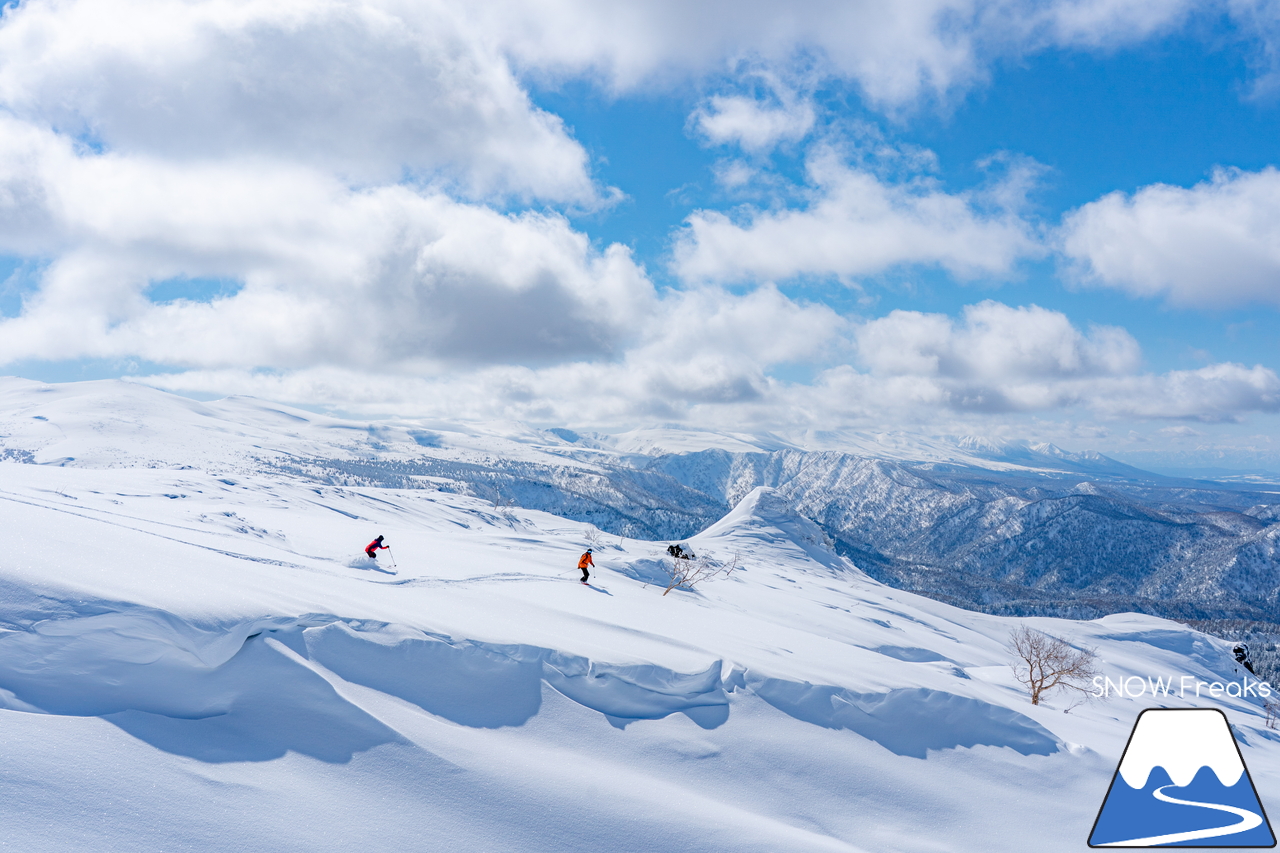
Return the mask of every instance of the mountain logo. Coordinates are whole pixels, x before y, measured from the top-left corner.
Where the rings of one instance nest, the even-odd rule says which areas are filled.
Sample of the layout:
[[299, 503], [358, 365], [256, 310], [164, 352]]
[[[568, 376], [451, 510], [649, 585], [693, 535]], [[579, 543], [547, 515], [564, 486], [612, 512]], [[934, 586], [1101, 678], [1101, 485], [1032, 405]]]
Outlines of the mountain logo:
[[1225, 714], [1216, 709], [1146, 709], [1139, 715], [1088, 840], [1089, 847], [1182, 847], [1275, 848], [1276, 840]]

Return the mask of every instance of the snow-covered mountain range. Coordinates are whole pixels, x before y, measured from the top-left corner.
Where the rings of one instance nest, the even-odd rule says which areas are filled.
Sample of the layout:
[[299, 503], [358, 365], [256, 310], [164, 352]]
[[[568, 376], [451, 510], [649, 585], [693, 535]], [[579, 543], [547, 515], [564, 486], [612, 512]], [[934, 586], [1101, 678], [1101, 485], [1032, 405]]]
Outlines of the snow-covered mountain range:
[[196, 467], [228, 473], [269, 472], [325, 484], [423, 488], [464, 494], [588, 522], [611, 534], [655, 540], [683, 539], [709, 526], [758, 485], [775, 488], [826, 532], [838, 550], [880, 581], [988, 612], [1087, 617], [1128, 610], [1187, 619], [1240, 618], [1275, 621], [1280, 610], [1280, 488], [1238, 487], [1152, 475], [1094, 453], [1069, 454], [1051, 445], [845, 433], [763, 437], [673, 429], [644, 429], [611, 436], [505, 423], [470, 424], [343, 420], [244, 398], [202, 403], [119, 381], [52, 386], [10, 379], [0, 386], [0, 453], [9, 459], [85, 467], [131, 466]]
[[[0, 387], [0, 710], [0, 805], [7, 843], [19, 850], [896, 851], [1081, 850], [1138, 711], [1152, 705], [1223, 708], [1235, 728], [1263, 804], [1280, 804], [1280, 743], [1258, 695], [1130, 694], [1151, 678], [1240, 683], [1229, 644], [1151, 615], [1119, 614], [1087, 622], [979, 614], [884, 585], [862, 571], [842, 530], [807, 506], [801, 484], [896, 483], [921, 527], [939, 517], [928, 500], [906, 496], [913, 476], [954, 497], [962, 491], [943, 477], [978, 476], [974, 447], [923, 463], [785, 446], [698, 445], [689, 435], [587, 436], [508, 425], [357, 423], [244, 399], [202, 403], [119, 382], [52, 386], [7, 379]], [[1010, 668], [1009, 630], [1024, 623], [1097, 651], [1101, 673], [1131, 692], [1080, 704], [1063, 694], [1034, 707]], [[729, 577], [663, 596], [661, 534], [676, 531], [696, 553], [740, 564]], [[1069, 457], [1053, 465], [989, 459], [992, 481], [1059, 482], [1066, 466], [1106, 463]], [[593, 544], [598, 567], [591, 587], [576, 582], [578, 554]], [[393, 548], [376, 562], [359, 552], [379, 532]]]

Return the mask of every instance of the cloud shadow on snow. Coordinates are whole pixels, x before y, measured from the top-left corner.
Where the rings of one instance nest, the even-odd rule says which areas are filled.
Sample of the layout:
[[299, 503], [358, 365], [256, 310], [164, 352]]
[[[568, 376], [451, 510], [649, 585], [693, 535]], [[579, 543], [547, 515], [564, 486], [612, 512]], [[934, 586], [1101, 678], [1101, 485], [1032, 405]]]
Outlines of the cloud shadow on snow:
[[614, 666], [536, 646], [453, 643], [425, 635], [410, 637], [356, 630], [342, 622], [307, 630], [301, 639], [308, 657], [345, 679], [409, 701], [431, 713], [466, 726], [485, 728], [522, 725], [540, 711], [544, 682], [574, 702], [604, 715], [614, 727], [621, 727], [640, 719], [659, 719], [682, 712], [702, 728], [714, 728], [726, 722], [730, 710], [720, 677], [721, 664], [718, 660], [701, 673], [686, 674], [651, 665]]
[[536, 646], [455, 642], [413, 629], [376, 623], [346, 623], [333, 616], [271, 617], [211, 629], [199, 628], [173, 614], [140, 606], [90, 615], [40, 620], [18, 630], [0, 633], [0, 708], [72, 716], [99, 716], [158, 749], [210, 762], [272, 760], [292, 750], [327, 762], [346, 762], [356, 753], [381, 744], [408, 741], [338, 693], [327, 674], [413, 703], [431, 714], [473, 728], [519, 727], [540, 711], [545, 684], [621, 728], [634, 721], [684, 713], [705, 729], [725, 723], [729, 710], [717, 660], [703, 672], [686, 674], [651, 665], [619, 667]]
[[[222, 629], [203, 630], [170, 613], [150, 608], [129, 607], [70, 618], [43, 619], [22, 630], [0, 634], [0, 707], [68, 716], [98, 716], [159, 749], [209, 762], [272, 760], [292, 750], [328, 762], [347, 762], [357, 752], [405, 739], [345, 699], [321, 676], [269, 641], [267, 637], [299, 632], [297, 619], [267, 618]], [[105, 605], [101, 602], [78, 609], [97, 612]]]
[[386, 637], [370, 632], [357, 632], [341, 622], [306, 631], [299, 651], [347, 681], [404, 699], [435, 715], [469, 727], [492, 728], [521, 725], [537, 713], [540, 706], [543, 650], [525, 646], [491, 647], [475, 644], [453, 644], [430, 637]]
[[260, 637], [249, 641], [238, 655], [221, 668], [218, 689], [227, 690], [225, 711], [207, 717], [187, 718], [133, 709], [101, 716], [121, 729], [159, 749], [209, 762], [269, 761], [292, 751], [329, 763], [346, 763], [357, 753], [385, 743], [409, 743], [403, 737], [339, 695], [324, 678], [268, 647]]
[[897, 755], [926, 759], [928, 751], [982, 745], [1011, 748], [1024, 755], [1048, 755], [1058, 751], [1058, 739], [1032, 719], [1012, 710], [964, 696], [923, 688], [903, 688], [881, 693], [860, 693], [840, 688], [766, 678], [747, 680], [753, 692], [770, 705], [796, 719], [831, 729], [848, 729], [879, 744]]

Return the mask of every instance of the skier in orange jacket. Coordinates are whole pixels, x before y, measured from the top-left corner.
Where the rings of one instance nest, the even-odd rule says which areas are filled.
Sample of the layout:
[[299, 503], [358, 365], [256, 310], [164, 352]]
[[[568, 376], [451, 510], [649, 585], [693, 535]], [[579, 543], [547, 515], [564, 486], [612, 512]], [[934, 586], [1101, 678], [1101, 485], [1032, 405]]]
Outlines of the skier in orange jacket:
[[585, 553], [581, 556], [578, 563], [578, 568], [583, 572], [582, 582], [586, 584], [589, 577], [588, 566], [595, 568], [592, 556], [592, 549], [588, 548]]

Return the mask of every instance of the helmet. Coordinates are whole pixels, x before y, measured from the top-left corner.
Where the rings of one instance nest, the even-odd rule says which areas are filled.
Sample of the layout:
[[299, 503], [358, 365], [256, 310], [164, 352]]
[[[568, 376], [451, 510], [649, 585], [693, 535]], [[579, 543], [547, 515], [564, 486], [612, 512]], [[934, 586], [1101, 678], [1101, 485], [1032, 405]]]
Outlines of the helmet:
[[592, 553], [592, 548], [588, 548], [587, 551], [587, 553]]
[[378, 535], [376, 538], [377, 541], [382, 541], [384, 538], [384, 536], [382, 535]]

